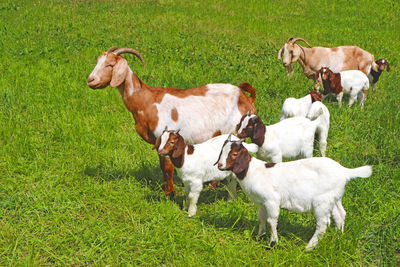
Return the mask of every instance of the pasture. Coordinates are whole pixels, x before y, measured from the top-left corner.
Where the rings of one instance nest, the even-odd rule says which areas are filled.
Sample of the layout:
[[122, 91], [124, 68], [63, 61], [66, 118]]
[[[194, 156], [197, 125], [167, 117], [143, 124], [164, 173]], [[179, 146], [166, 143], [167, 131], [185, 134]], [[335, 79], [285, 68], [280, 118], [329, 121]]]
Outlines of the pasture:
[[[155, 266], [162, 265], [170, 266], [309, 265], [400, 265], [400, 74], [399, 70], [400, 30], [400, 2], [371, 0], [361, 1], [175, 1], [164, 0], [144, 1], [56, 1], [0, 0], [0, 265], [116, 265], [125, 264]], [[331, 126], [328, 139], [327, 156], [347, 167], [373, 165], [373, 175], [367, 179], [355, 179], [348, 183], [342, 202], [347, 214], [344, 234], [337, 231], [332, 223], [314, 251], [307, 252], [303, 249], [316, 228], [313, 213], [299, 214], [282, 210], [278, 226], [279, 244], [269, 251], [269, 230], [266, 238], [257, 240], [257, 209], [241, 190], [234, 201], [228, 203], [226, 187], [204, 190], [199, 200], [197, 216], [187, 219], [182, 183], [175, 177], [176, 196], [174, 202], [165, 196], [162, 187], [162, 176], [156, 153], [135, 131], [133, 118], [123, 104], [118, 90], [109, 87], [94, 92], [86, 83], [99, 55], [113, 45], [136, 49], [145, 57], [146, 69], [133, 55], [125, 55], [131, 68], [147, 85], [188, 88], [209, 83], [233, 83], [250, 82], [257, 91], [256, 105], [258, 113], [267, 125], [279, 121], [281, 105], [288, 96], [302, 97], [312, 88], [313, 82], [305, 78], [298, 63], [290, 80], [276, 53], [290, 36], [306, 38], [313, 46], [357, 45], [390, 63], [391, 71], [382, 73], [375, 95], [370, 89], [364, 110], [360, 110], [358, 102], [349, 109], [345, 104], [340, 110], [333, 96], [324, 102], [331, 112]], [[314, 156], [320, 155], [318, 149], [314, 149]]]

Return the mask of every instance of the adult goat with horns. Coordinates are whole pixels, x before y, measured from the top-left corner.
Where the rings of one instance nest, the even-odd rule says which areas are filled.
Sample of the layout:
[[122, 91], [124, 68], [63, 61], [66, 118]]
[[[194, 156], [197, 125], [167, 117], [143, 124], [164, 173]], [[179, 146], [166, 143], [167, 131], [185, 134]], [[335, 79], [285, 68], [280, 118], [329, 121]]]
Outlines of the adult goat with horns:
[[[256, 113], [254, 102], [256, 94], [255, 89], [248, 83], [242, 83], [238, 87], [230, 84], [209, 84], [194, 88], [184, 89], [153, 87], [147, 85], [141, 81], [128, 65], [127, 60], [120, 55], [126, 52], [135, 55], [145, 64], [144, 60], [140, 53], [130, 48], [122, 48], [112, 47], [107, 51], [102, 53], [97, 60], [97, 64], [88, 78], [88, 86], [94, 89], [100, 89], [109, 86], [118, 88], [126, 107], [133, 115], [135, 122], [135, 128], [139, 135], [148, 143], [155, 145], [157, 137], [161, 135], [165, 128], [172, 129], [180, 129], [180, 134], [188, 144], [195, 144], [200, 143], [220, 134], [232, 133], [243, 115], [247, 112]], [[167, 185], [166, 194], [172, 196], [174, 191], [173, 182], [174, 165], [169, 157], [160, 156], [160, 165]], [[249, 92], [250, 96], [245, 95], [244, 91]]]
[[[371, 68], [377, 72], [378, 68], [373, 55], [357, 46], [342, 46], [330, 48], [322, 47], [312, 47], [304, 38], [295, 38], [291, 37], [286, 42], [282, 48], [278, 51], [278, 59], [282, 59], [283, 66], [287, 69], [288, 75], [290, 78], [293, 74], [293, 63], [297, 61], [302, 66], [304, 74], [310, 79], [314, 79], [314, 88], [318, 91], [322, 81], [317, 72], [323, 67], [329, 67], [333, 72], [338, 73], [345, 70], [359, 70], [368, 75], [370, 75]], [[301, 46], [296, 42], [301, 41], [307, 44], [309, 48]]]

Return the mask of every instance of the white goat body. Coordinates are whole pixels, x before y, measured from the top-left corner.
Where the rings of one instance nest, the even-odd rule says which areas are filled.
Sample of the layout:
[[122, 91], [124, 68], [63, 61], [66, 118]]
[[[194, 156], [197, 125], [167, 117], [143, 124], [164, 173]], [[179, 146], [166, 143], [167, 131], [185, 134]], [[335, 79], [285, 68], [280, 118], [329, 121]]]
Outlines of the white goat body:
[[281, 208], [299, 212], [314, 211], [317, 221], [316, 231], [305, 249], [311, 249], [317, 245], [319, 235], [323, 235], [332, 215], [337, 227], [343, 231], [346, 212], [343, 207], [341, 201], [345, 188], [346, 183], [353, 178], [358, 177], [366, 178], [372, 174], [372, 166], [365, 166], [353, 169], [346, 168], [335, 161], [325, 157], [304, 159], [288, 162], [273, 164], [262, 161], [250, 156], [244, 147], [236, 141], [224, 143], [218, 163], [219, 170], [229, 170], [235, 173], [241, 187], [249, 198], [259, 206], [259, 235], [264, 234], [267, 220], [271, 227], [271, 246], [278, 242], [277, 227], [279, 213]]
[[[257, 115], [251, 114], [246, 115], [242, 118], [241, 123], [237, 126], [238, 130], [238, 137], [241, 138], [250, 137], [253, 142], [260, 146], [256, 156], [265, 160], [270, 160], [275, 163], [282, 162], [282, 159], [297, 158], [303, 157], [308, 158], [313, 156], [314, 137], [318, 126], [324, 127], [323, 124], [324, 119], [321, 112], [317, 119], [312, 121], [306, 118], [300, 117], [289, 118], [272, 125], [265, 126]], [[255, 137], [250, 130], [251, 129], [258, 131], [259, 127], [263, 133], [263, 136]], [[321, 153], [325, 154], [325, 151], [321, 151]]]
[[313, 91], [303, 97], [298, 99], [291, 97], [286, 99], [283, 104], [281, 112], [281, 116], [280, 120], [282, 121], [284, 119], [292, 117], [306, 117], [307, 114], [312, 104], [316, 101], [320, 101], [322, 100], [322, 96], [318, 91]]
[[[228, 178], [228, 189], [230, 193], [230, 197], [236, 197], [236, 187], [237, 183], [230, 173], [221, 171], [215, 165], [223, 145], [228, 136], [229, 135], [220, 135], [202, 143], [191, 146], [185, 144], [183, 152], [183, 155], [178, 155], [183, 158], [179, 162], [179, 166], [175, 166], [178, 174], [184, 184], [189, 203], [188, 212], [189, 217], [196, 215], [197, 209], [197, 202], [201, 191], [203, 187], [203, 183], [215, 180], [220, 181]], [[158, 151], [160, 155], [168, 155], [174, 160], [174, 156], [171, 152], [176, 150], [175, 146], [180, 142], [184, 142], [182, 137], [180, 134], [173, 131], [164, 131], [158, 139], [159, 144]], [[257, 152], [258, 148], [255, 144], [245, 144], [246, 148], [253, 152]], [[240, 140], [236, 137], [232, 136], [232, 140]]]
[[335, 93], [340, 107], [344, 93], [350, 94], [349, 103], [349, 107], [359, 98], [361, 102], [361, 108], [363, 108], [366, 97], [367, 91], [369, 88], [369, 80], [367, 76], [362, 72], [358, 70], [350, 70], [344, 71], [337, 73], [332, 72], [329, 68], [323, 67], [319, 72], [322, 78], [322, 81], [324, 85], [324, 90], [323, 94], [325, 98], [325, 96], [330, 93]]

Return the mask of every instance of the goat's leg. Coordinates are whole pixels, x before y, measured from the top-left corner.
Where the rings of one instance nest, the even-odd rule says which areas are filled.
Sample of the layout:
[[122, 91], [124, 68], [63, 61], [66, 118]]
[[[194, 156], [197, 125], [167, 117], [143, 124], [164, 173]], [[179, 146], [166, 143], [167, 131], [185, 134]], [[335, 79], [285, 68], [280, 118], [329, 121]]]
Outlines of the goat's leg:
[[339, 104], [339, 106], [340, 108], [342, 104], [343, 92], [342, 92], [338, 94], [337, 95], [336, 97]]
[[258, 213], [259, 225], [258, 233], [257, 237], [259, 237], [263, 235], [266, 231], [266, 225], [267, 215], [267, 211], [263, 205], [261, 205], [260, 204]]
[[189, 205], [188, 212], [188, 216], [191, 217], [195, 216], [197, 211], [197, 204], [200, 193], [202, 189], [202, 184], [201, 182], [199, 183], [191, 183], [190, 187], [190, 191], [188, 194]]
[[265, 206], [265, 208], [268, 214], [268, 216], [267, 220], [270, 225], [271, 229], [271, 236], [270, 247], [274, 246], [278, 241], [277, 227], [279, 214], [280, 210], [279, 206], [277, 206], [273, 203], [266, 203]]
[[166, 184], [166, 195], [169, 195], [171, 199], [174, 197], [175, 191], [173, 184], [173, 178], [174, 166], [170, 158], [168, 157], [163, 157], [159, 156], [160, 163], [160, 167], [161, 167], [163, 173], [164, 181]]
[[333, 209], [332, 210], [332, 205], [328, 204], [329, 203], [324, 203], [324, 204], [316, 206], [315, 211], [314, 209], [317, 220], [317, 223], [316, 230], [314, 234], [308, 243], [306, 247], [306, 250], [310, 250], [314, 248], [317, 244], [318, 243], [318, 239], [322, 237], [326, 231], [328, 223], [330, 223], [330, 216]]
[[335, 221], [337, 228], [343, 232], [344, 230], [344, 226], [346, 214], [346, 212], [343, 207], [340, 198], [335, 204], [332, 211], [332, 215]]

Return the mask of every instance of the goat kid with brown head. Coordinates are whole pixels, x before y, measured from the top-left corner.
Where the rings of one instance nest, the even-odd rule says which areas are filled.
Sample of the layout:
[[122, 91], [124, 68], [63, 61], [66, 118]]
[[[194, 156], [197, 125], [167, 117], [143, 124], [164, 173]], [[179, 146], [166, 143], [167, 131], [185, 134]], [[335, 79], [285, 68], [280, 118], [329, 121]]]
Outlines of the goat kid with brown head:
[[[260, 117], [249, 113], [243, 116], [236, 128], [238, 138], [244, 138], [249, 137], [253, 143], [257, 144], [259, 147], [257, 154], [258, 158], [265, 160], [270, 160], [275, 163], [282, 162], [282, 158], [308, 158], [313, 156], [314, 138], [316, 132], [319, 127], [325, 127], [326, 124], [324, 115], [322, 110], [315, 115], [314, 121], [304, 117], [297, 117], [285, 119], [273, 125], [265, 126]], [[326, 140], [320, 139], [320, 147], [321, 155], [325, 156], [326, 144]]]
[[353, 70], [343, 71], [339, 73], [335, 73], [327, 67], [322, 67], [316, 75], [320, 75], [324, 86], [323, 97], [324, 98], [331, 93], [335, 94], [338, 101], [340, 108], [344, 93], [348, 94], [350, 95], [349, 102], [349, 107], [351, 107], [354, 102], [359, 99], [361, 103], [361, 108], [365, 107], [364, 106], [364, 102], [367, 97], [367, 91], [369, 88], [369, 80], [367, 76], [362, 72], [357, 70]]
[[376, 89], [376, 85], [380, 77], [380, 76], [385, 69], [385, 67], [387, 72], [391, 71], [390, 70], [390, 66], [389, 63], [386, 59], [382, 59], [382, 58], [376, 61], [377, 66], [378, 64], [378, 69], [377, 71], [371, 70], [370, 74], [368, 77], [372, 85], [372, 89], [374, 93]]
[[314, 211], [317, 221], [316, 231], [306, 246], [308, 250], [314, 248], [326, 230], [331, 214], [338, 229], [343, 231], [346, 213], [342, 205], [341, 199], [344, 193], [345, 185], [350, 179], [357, 177], [367, 178], [372, 174], [372, 168], [367, 166], [351, 169], [345, 168], [330, 158], [312, 158], [274, 164], [264, 162], [251, 156], [241, 141], [233, 141], [228, 138], [223, 144], [220, 155], [216, 164], [220, 170], [234, 173], [241, 187], [246, 194], [259, 208], [259, 227], [258, 236], [266, 232], [266, 221], [271, 225], [271, 238], [270, 247], [278, 243], [277, 227], [280, 208], [284, 208], [292, 211], [301, 212]]
[[[161, 157], [170, 157], [174, 165], [177, 169], [178, 175], [183, 181], [189, 205], [188, 208], [188, 216], [191, 217], [195, 215], [197, 211], [197, 202], [200, 194], [203, 187], [203, 183], [213, 181], [220, 181], [224, 179], [228, 179], [228, 189], [230, 198], [236, 196], [236, 187], [237, 183], [230, 173], [220, 171], [214, 164], [228, 135], [221, 135], [199, 144], [193, 145], [187, 145], [178, 131], [173, 131], [166, 130], [158, 137], [154, 147], [158, 152]], [[256, 152], [258, 148], [253, 144], [246, 145], [251, 151]], [[236, 140], [240, 139], [232, 137]]]

